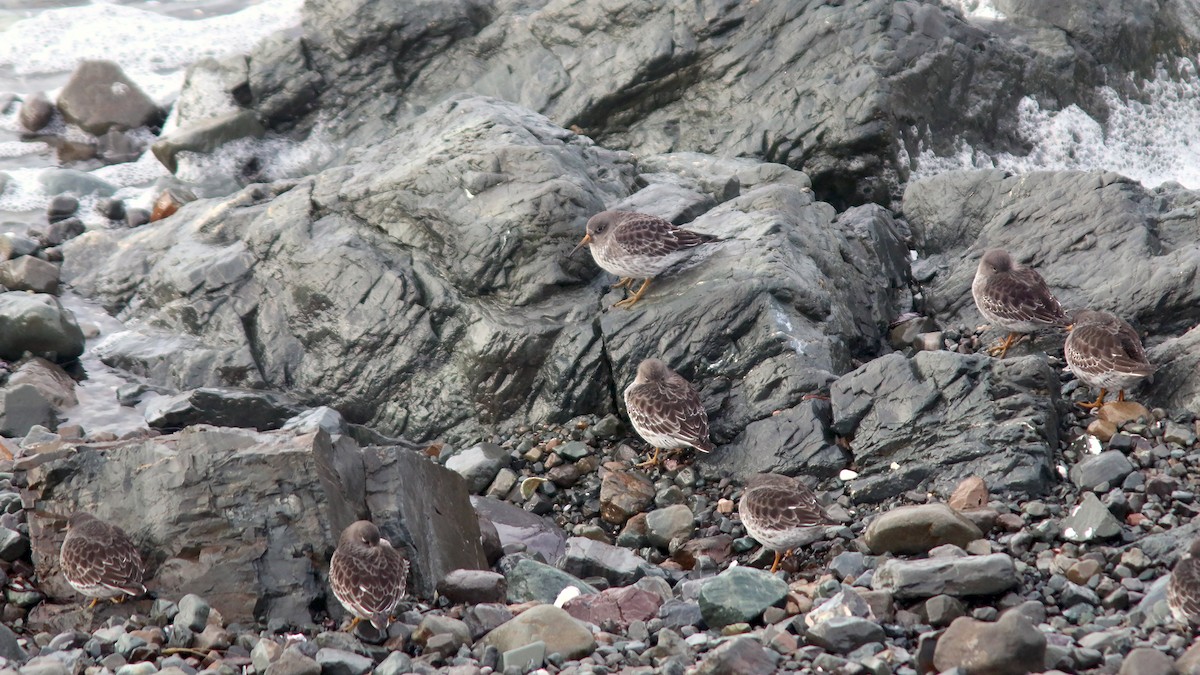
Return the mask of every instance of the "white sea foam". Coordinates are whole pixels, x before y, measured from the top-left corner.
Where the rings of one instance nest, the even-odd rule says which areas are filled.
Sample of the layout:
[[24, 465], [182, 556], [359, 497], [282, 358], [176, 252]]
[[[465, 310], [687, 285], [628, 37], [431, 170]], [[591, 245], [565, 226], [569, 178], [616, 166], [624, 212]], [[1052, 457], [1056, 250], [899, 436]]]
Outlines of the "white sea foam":
[[132, 7], [113, 4], [96, 4], [47, 10], [15, 23], [0, 35], [0, 66], [10, 66], [18, 76], [70, 72], [79, 61], [87, 59], [109, 59], [115, 61], [149, 94], [160, 102], [169, 101], [180, 89], [182, 69], [201, 58], [243, 52], [260, 39], [274, 32], [299, 26], [302, 0], [269, 0], [234, 13], [198, 20], [184, 20]]
[[1018, 108], [1020, 133], [1033, 147], [1027, 155], [1000, 154], [990, 155], [961, 142], [955, 155], [939, 157], [926, 148], [918, 154], [915, 177], [933, 175], [950, 169], [995, 167], [1018, 173], [1040, 170], [1110, 170], [1134, 178], [1150, 188], [1171, 180], [1190, 188], [1200, 188], [1200, 145], [1193, 142], [1196, 128], [1200, 128], [1200, 80], [1189, 60], [1179, 64], [1177, 77], [1160, 68], [1153, 80], [1141, 82], [1141, 88], [1147, 102], [1124, 100], [1112, 89], [1104, 86], [1098, 93], [1111, 110], [1107, 122], [1100, 123], [1074, 104], [1060, 111], [1042, 110], [1033, 98], [1023, 99]]
[[957, 9], [968, 19], [1001, 20], [1007, 18], [992, 4], [991, 0], [942, 0], [946, 6]]

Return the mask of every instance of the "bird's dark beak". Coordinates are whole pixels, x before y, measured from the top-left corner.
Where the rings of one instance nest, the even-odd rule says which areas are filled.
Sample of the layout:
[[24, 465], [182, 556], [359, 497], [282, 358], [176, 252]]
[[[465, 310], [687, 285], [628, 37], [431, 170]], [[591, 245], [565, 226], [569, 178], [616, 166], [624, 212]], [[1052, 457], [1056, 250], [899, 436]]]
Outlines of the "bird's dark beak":
[[585, 245], [591, 243], [592, 239], [590, 234], [586, 234], [576, 247], [573, 249], [569, 255], [569, 257], [574, 255], [579, 249]]

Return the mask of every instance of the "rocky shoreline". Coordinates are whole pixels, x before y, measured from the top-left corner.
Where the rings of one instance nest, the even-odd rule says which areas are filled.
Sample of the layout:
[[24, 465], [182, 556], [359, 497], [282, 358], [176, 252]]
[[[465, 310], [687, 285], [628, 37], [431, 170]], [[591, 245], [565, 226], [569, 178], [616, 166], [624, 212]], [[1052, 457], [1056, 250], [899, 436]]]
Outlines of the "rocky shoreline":
[[[602, 10], [585, 3], [412, 2], [401, 5], [325, 0], [306, 4], [303, 35], [278, 34], [244, 55], [196, 63], [168, 118], [113, 63], [86, 62], [55, 101], [33, 94], [14, 104], [30, 138], [57, 146], [61, 164], [44, 224], [0, 235], [0, 668], [26, 675], [525, 673], [1200, 673], [1200, 643], [1165, 610], [1166, 575], [1194, 536], [1200, 466], [1200, 193], [1169, 183], [1151, 190], [1115, 173], [955, 171], [913, 181], [901, 156], [960, 137], [996, 150], [1017, 148], [1016, 103], [1025, 95], [1099, 110], [1093, 87], [1197, 51], [1200, 23], [1177, 6], [1141, 10], [1129, 22], [1077, 7], [1069, 18], [1020, 2], [1003, 3], [1008, 20], [978, 22], [934, 3], [713, 3], [700, 13], [628, 3]], [[968, 287], [981, 251], [996, 246], [1040, 270], [1065, 306], [1109, 309], [1140, 329], [1158, 373], [1131, 401], [1082, 412], [1088, 393], [1064, 367], [1061, 332], [1043, 331], [999, 361], [983, 351], [998, 331], [981, 326]], [[589, 216], [606, 208], [647, 212], [725, 240], [660, 280], [633, 310], [609, 308], [621, 295], [586, 256], [568, 256]], [[718, 448], [690, 463], [637, 468], [646, 446], [630, 429], [619, 393], [644, 358], [662, 358], [699, 388]], [[410, 600], [387, 632], [337, 630], [347, 617], [328, 589], [328, 561], [343, 527], [365, 517], [411, 559]], [[64, 517], [79, 509], [121, 525], [142, 550], [148, 596], [87, 610], [57, 569]], [[747, 477], [762, 470], [804, 477], [836, 520], [772, 576], [772, 555], [746, 534], [736, 507]], [[97, 164], [135, 161], [149, 153], [181, 176], [212, 152], [233, 158], [234, 172], [158, 182], [153, 210], [133, 207], [86, 171]], [[272, 180], [271, 158], [246, 143], [257, 137], [323, 144], [322, 164], [306, 177]], [[101, 374], [122, 381], [110, 393], [133, 421], [88, 429], [81, 389]], [[65, 293], [102, 305], [122, 326], [81, 321], [63, 304]], [[1128, 53], [1106, 49], [1119, 36], [1141, 46]]]

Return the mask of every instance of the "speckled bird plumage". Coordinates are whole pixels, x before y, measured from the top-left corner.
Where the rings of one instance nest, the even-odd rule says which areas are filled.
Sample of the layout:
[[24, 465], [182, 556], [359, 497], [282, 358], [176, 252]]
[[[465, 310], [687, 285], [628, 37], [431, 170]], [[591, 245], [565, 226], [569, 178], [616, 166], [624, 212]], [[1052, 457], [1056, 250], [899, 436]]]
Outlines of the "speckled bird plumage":
[[694, 248], [719, 239], [714, 236], [680, 228], [659, 217], [635, 212], [604, 211], [591, 217], [585, 227], [590, 240], [590, 249], [595, 262], [603, 269], [620, 277], [643, 279], [655, 277], [688, 257]]
[[1107, 390], [1124, 390], [1133, 388], [1143, 379], [1154, 372], [1155, 368], [1149, 363], [1137, 332], [1124, 320], [1108, 312], [1089, 310], [1082, 310], [1075, 313], [1071, 331], [1065, 340], [1064, 353], [1069, 368], [1082, 381], [1092, 387]]
[[60, 567], [68, 583], [81, 594], [96, 599], [119, 598], [144, 594], [146, 590], [143, 584], [144, 567], [139, 551], [131, 539], [122, 529], [86, 513], [76, 513], [69, 518], [67, 532], [60, 551]]
[[813, 492], [794, 478], [775, 474], [757, 474], [749, 480], [738, 505], [741, 521], [750, 535], [768, 549], [780, 552], [792, 549], [806, 542], [808, 528], [835, 524], [834, 520], [822, 506]]
[[1167, 601], [1172, 614], [1177, 621], [1185, 624], [1200, 625], [1200, 537], [1191, 543], [1188, 553], [1177, 562], [1171, 573], [1167, 588]]
[[655, 449], [676, 449], [690, 447], [706, 453], [714, 449], [710, 440], [707, 414], [699, 395], [691, 383], [657, 359], [645, 359], [639, 366], [635, 379], [623, 392], [630, 420], [636, 432]]
[[331, 560], [329, 574], [331, 587], [337, 599], [350, 613], [359, 619], [369, 621], [380, 631], [385, 630], [393, 614], [404, 596], [409, 564], [403, 554], [392, 547], [389, 541], [381, 537], [378, 527], [366, 520], [353, 523], [344, 530]]
[[979, 262], [972, 286], [972, 294], [979, 311], [989, 323], [1015, 333], [1029, 333], [1042, 328], [1067, 325], [1067, 316], [1042, 277], [1036, 270], [1016, 263], [1006, 251], [995, 249], [986, 252]]

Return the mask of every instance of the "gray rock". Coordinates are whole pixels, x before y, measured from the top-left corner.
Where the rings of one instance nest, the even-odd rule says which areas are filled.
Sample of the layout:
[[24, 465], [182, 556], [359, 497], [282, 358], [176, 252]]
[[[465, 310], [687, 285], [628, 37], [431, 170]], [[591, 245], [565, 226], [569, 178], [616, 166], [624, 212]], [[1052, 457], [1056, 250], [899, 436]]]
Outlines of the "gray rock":
[[0, 286], [13, 291], [31, 291], [36, 293], [57, 294], [59, 281], [59, 267], [54, 264], [33, 256], [26, 255], [5, 261], [0, 263]]
[[1166, 442], [1188, 447], [1195, 443], [1197, 438], [1196, 433], [1192, 427], [1188, 425], [1181, 424], [1168, 420], [1164, 429], [1163, 438]]
[[58, 96], [57, 105], [65, 119], [94, 135], [102, 135], [111, 128], [130, 129], [150, 124], [161, 118], [161, 112], [150, 98], [129, 78], [115, 62], [104, 60], [87, 60], [79, 63], [71, 77]]
[[299, 404], [281, 395], [269, 392], [238, 390], [223, 388], [199, 388], [170, 397], [157, 398], [144, 410], [147, 423], [153, 428], [175, 430], [198, 424], [229, 427], [252, 428], [262, 431], [278, 429], [301, 409]]
[[281, 429], [288, 430], [298, 433], [311, 433], [320, 429], [331, 435], [348, 433], [349, 429], [346, 421], [338, 411], [327, 406], [320, 406], [303, 412], [285, 421]]
[[66, 362], [76, 358], [83, 353], [84, 338], [72, 312], [63, 308], [55, 296], [20, 292], [0, 293], [0, 360], [17, 361], [26, 351], [53, 361]]
[[531, 554], [540, 555], [542, 559], [553, 565], [559, 564], [565, 555], [567, 534], [550, 520], [534, 514], [512, 504], [487, 497], [473, 496], [471, 502], [478, 514], [493, 524], [498, 535], [501, 547], [516, 544], [524, 545]]
[[[31, 255], [37, 252], [39, 248], [38, 242], [34, 239], [30, 237], [21, 235], [11, 232], [0, 233], [0, 258], [6, 259], [26, 255]], [[7, 250], [7, 255], [2, 254]]]
[[322, 669], [320, 664], [315, 660], [303, 654], [295, 646], [284, 650], [279, 658], [268, 666], [265, 675], [321, 675]]
[[1023, 675], [1044, 670], [1047, 639], [1022, 614], [1013, 612], [1004, 615], [994, 623], [988, 623], [965, 617], [957, 618], [937, 641], [933, 662], [939, 672], [960, 667], [964, 672], [996, 675]]
[[897, 599], [925, 598], [943, 594], [959, 597], [1001, 593], [1018, 585], [1019, 581], [1012, 558], [1008, 554], [997, 553], [987, 555], [956, 558], [937, 558], [911, 561], [896, 559], [888, 560], [877, 568], [872, 578], [872, 589], [891, 591]]
[[177, 129], [159, 138], [151, 147], [151, 151], [166, 168], [174, 174], [178, 169], [177, 154], [186, 151], [204, 153], [211, 153], [226, 143], [243, 138], [259, 138], [265, 134], [265, 130], [253, 112], [248, 110], [236, 110], [198, 121]]
[[1117, 450], [1109, 450], [1093, 456], [1088, 456], [1072, 467], [1069, 474], [1073, 483], [1082, 490], [1093, 490], [1098, 486], [1105, 483], [1111, 486], [1119, 485], [1133, 470], [1133, 466], [1123, 453]]
[[561, 570], [525, 557], [508, 556], [500, 561], [500, 568], [508, 580], [508, 603], [535, 601], [549, 604], [554, 602], [560, 592], [567, 586], [573, 586], [586, 594], [597, 592], [595, 588], [584, 582]]
[[909, 360], [896, 352], [876, 359], [834, 382], [831, 389], [835, 432], [854, 438], [854, 451], [860, 477], [849, 484], [853, 500], [872, 503], [917, 488], [949, 494], [966, 477], [980, 475], [993, 492], [1009, 491], [1019, 494], [1037, 494], [1046, 491], [1052, 480], [1051, 459], [1058, 445], [1057, 428], [1058, 377], [1043, 356], [1003, 359], [941, 351], [918, 353]]
[[560, 455], [563, 459], [573, 462], [578, 461], [591, 454], [592, 450], [587, 444], [579, 441], [570, 441], [555, 448], [555, 452]]
[[546, 654], [546, 644], [540, 640], [505, 652], [501, 656], [501, 668], [506, 671], [510, 668], [514, 668], [523, 673], [542, 668]]
[[506, 602], [507, 592], [507, 581], [503, 575], [485, 570], [453, 570], [438, 583], [437, 592], [454, 604], [501, 603]]
[[71, 193], [77, 196], [82, 196], [94, 194], [104, 197], [110, 197], [118, 190], [115, 186], [90, 173], [72, 169], [54, 168], [48, 168], [39, 173], [38, 179], [43, 191], [49, 194]]
[[1175, 662], [1171, 657], [1159, 650], [1149, 647], [1141, 647], [1130, 650], [1125, 656], [1118, 675], [1173, 675], [1177, 672]]
[[1080, 503], [1061, 523], [1063, 537], [1070, 541], [1081, 542], [1097, 541], [1114, 537], [1120, 534], [1122, 525], [1105, 505], [1092, 492], [1088, 492], [1083, 495]]
[[22, 128], [30, 132], [37, 132], [47, 125], [52, 120], [55, 108], [44, 92], [38, 91], [26, 96], [22, 102], [18, 116], [18, 121]]
[[79, 206], [79, 202], [77, 198], [69, 194], [62, 194], [52, 197], [47, 207], [47, 221], [52, 224], [70, 217], [76, 214]]
[[62, 661], [53, 657], [53, 655], [37, 656], [27, 661], [21, 668], [19, 672], [23, 675], [73, 675], [67, 667]]
[[1200, 410], [1200, 378], [1194, 377], [1194, 373], [1200, 372], [1200, 325], [1177, 337], [1170, 337], [1159, 344], [1148, 349], [1148, 359], [1158, 367], [1148, 391], [1149, 399], [1165, 407], [1176, 409]]
[[669, 599], [660, 606], [659, 617], [663, 622], [664, 627], [675, 630], [688, 626], [700, 626], [704, 619], [703, 614], [697, 603], [676, 599]]
[[805, 624], [811, 627], [835, 618], [843, 617], [874, 618], [873, 613], [869, 605], [853, 587], [843, 585], [842, 590], [822, 602], [805, 615]]
[[878, 642], [883, 642], [885, 635], [882, 627], [873, 621], [855, 616], [839, 616], [820, 622], [809, 628], [806, 634], [809, 641], [825, 649], [841, 654], [847, 654], [863, 645]]
[[173, 621], [173, 625], [185, 627], [194, 632], [200, 632], [207, 626], [211, 607], [203, 598], [194, 594], [187, 594], [178, 601], [178, 612]]
[[500, 469], [509, 466], [512, 457], [507, 450], [493, 443], [480, 443], [454, 454], [446, 461], [445, 466], [463, 476], [472, 494], [481, 494], [493, 480]]
[[494, 646], [502, 653], [539, 641], [546, 643], [546, 653], [557, 653], [567, 660], [577, 659], [592, 653], [597, 646], [590, 631], [563, 610], [552, 605], [540, 605], [527, 610], [484, 636], [479, 644], [486, 646]]
[[957, 511], [942, 503], [904, 506], [886, 511], [874, 519], [867, 528], [863, 536], [869, 548], [875, 553], [911, 554], [926, 553], [931, 549], [946, 544], [964, 547], [970, 542], [983, 537], [982, 533], [977, 526]]
[[29, 549], [29, 541], [25, 536], [18, 532], [4, 527], [0, 527], [0, 560], [12, 562], [22, 557]]
[[[198, 427], [185, 432], [125, 443], [119, 454], [81, 444], [73, 454], [18, 469], [31, 505], [53, 500], [54, 508], [67, 513], [85, 508], [124, 528], [139, 546], [161, 561], [154, 576], [157, 591], [169, 598], [194, 593], [205, 599], [228, 622], [280, 621], [295, 626], [312, 625], [310, 606], [327, 594], [327, 581], [315, 560], [333, 551], [337, 536], [351, 521], [368, 516], [394, 545], [403, 548], [412, 564], [410, 594], [430, 598], [436, 582], [452, 569], [484, 568], [477, 522], [461, 478], [404, 447], [359, 447], [346, 435], [333, 441], [324, 432], [302, 435]], [[74, 595], [60, 575], [51, 573], [63, 535], [51, 520], [35, 519], [30, 521], [30, 536], [42, 591], [55, 599]], [[221, 554], [195, 556], [197, 541]], [[195, 504], [210, 504], [213, 493], [223, 495], [219, 506], [196, 509]], [[119, 504], [102, 496], [118, 492], [130, 496]], [[299, 551], [297, 541], [312, 547], [312, 556]], [[436, 504], [425, 498], [437, 493]]]
[[848, 582], [853, 581], [867, 570], [865, 557], [863, 553], [855, 551], [844, 551], [833, 557], [828, 566], [829, 571], [833, 573], [837, 579]]
[[655, 492], [653, 484], [640, 471], [610, 471], [602, 478], [599, 497], [602, 519], [613, 524], [623, 524], [632, 516], [642, 512], [652, 503]]
[[469, 629], [472, 641], [477, 640], [485, 634], [513, 618], [513, 614], [504, 604], [496, 603], [482, 603], [467, 607], [463, 613], [463, 621]]
[[694, 516], [691, 510], [684, 504], [677, 504], [651, 511], [646, 515], [647, 536], [651, 544], [666, 549], [673, 540], [684, 540], [691, 536], [694, 529]]
[[374, 670], [374, 675], [402, 675], [411, 671], [411, 660], [409, 656], [401, 651], [392, 651]]
[[[1179, 334], [1200, 322], [1200, 287], [1190, 281], [1200, 268], [1200, 255], [1184, 219], [1169, 214], [1178, 205], [1170, 192], [1157, 197], [1137, 182], [1114, 173], [1065, 171], [1028, 173], [1013, 177], [997, 170], [949, 172], [910, 183], [905, 191], [903, 210], [912, 227], [920, 251], [939, 272], [927, 287], [927, 308], [945, 323], [958, 322], [973, 326], [980, 322], [969, 289], [982, 250], [1005, 247], [1018, 262], [1034, 265], [1065, 307], [1101, 307], [1156, 334]], [[1183, 192], [1179, 206], [1185, 206], [1192, 199]], [[1122, 270], [1114, 278], [1110, 270]], [[1057, 225], [1046, 229], [1047, 221]]]
[[29, 658], [27, 653], [19, 644], [16, 635], [6, 626], [0, 623], [0, 658], [5, 658], [9, 663], [21, 664], [25, 663]]
[[[133, 135], [117, 129], [113, 128], [97, 139], [96, 151], [103, 161], [108, 164], [115, 164], [136, 161], [144, 150], [146, 143], [143, 137]], [[111, 220], [124, 220], [126, 216], [124, 204], [121, 200], [112, 200], [103, 211]]]
[[[910, 167], [907, 157], [930, 144], [948, 155], [963, 137], [1015, 153], [1023, 137], [1017, 127], [1017, 105], [1025, 94], [1073, 100], [1089, 108], [1103, 106], [1093, 88], [1116, 78], [1094, 64], [1115, 53], [1142, 72], [1152, 69], [1160, 44], [1191, 44], [1184, 10], [1137, 5], [1117, 19], [1089, 8], [1032, 11], [994, 33], [939, 5], [882, 3], [767, 7], [731, 2], [681, 16], [656, 3], [639, 3], [615, 12], [581, 3], [544, 6], [533, 14], [515, 9], [480, 15], [475, 4], [426, 2], [402, 10], [326, 0], [306, 7], [303, 55], [298, 41], [267, 41], [249, 56], [251, 73], [275, 74], [252, 88], [262, 91], [255, 103], [265, 117], [295, 108], [312, 111], [285, 124], [309, 128], [322, 119], [349, 147], [366, 147], [386, 137], [387, 124], [430, 108], [449, 95], [467, 88], [515, 102], [584, 128], [592, 136], [612, 146], [669, 150], [701, 148], [723, 156], [755, 156], [808, 169], [841, 202], [884, 201]], [[407, 105], [401, 107], [366, 94], [381, 91], [403, 91]], [[1090, 65], [1086, 73], [1054, 70], [1067, 57]], [[814, 36], [808, 17], [818, 13], [825, 31]], [[603, 70], [589, 67], [600, 54], [608, 59]], [[1135, 59], [1115, 45], [1138, 45]], [[796, 126], [797, 105], [808, 123]]]
[[762, 570], [734, 566], [701, 586], [699, 597], [699, 604], [704, 620], [710, 627], [721, 628], [731, 623], [750, 622], [757, 620], [767, 608], [782, 603], [787, 594], [787, 583]]
[[[947, 595], [937, 595], [927, 600], [924, 605], [925, 614], [930, 625], [936, 628], [946, 627], [954, 620], [966, 614], [966, 609], [958, 599]], [[1034, 621], [1035, 625], [1040, 622]]]
[[427, 646], [433, 637], [441, 635], [452, 635], [453, 651], [457, 651], [458, 646], [472, 643], [471, 631], [465, 622], [450, 617], [434, 615], [428, 615], [422, 619], [416, 630], [412, 634], [412, 641], [421, 646]]
[[55, 407], [37, 387], [29, 384], [16, 384], [0, 389], [0, 435], [8, 437], [23, 437], [33, 429], [40, 427], [49, 428], [57, 428], [57, 418]]
[[270, 664], [280, 657], [283, 651], [283, 647], [280, 643], [273, 640], [264, 638], [259, 640], [252, 649], [250, 656], [252, 664], [257, 672], [265, 673]]
[[47, 248], [57, 246], [84, 233], [86, 229], [84, 224], [80, 218], [75, 216], [55, 220], [43, 228], [30, 230], [30, 234], [37, 238], [42, 247]]
[[567, 572], [579, 578], [602, 577], [614, 586], [628, 586], [644, 576], [649, 563], [629, 549], [582, 537], [572, 537], [567, 540], [566, 556], [561, 567]]
[[745, 673], [774, 673], [780, 656], [773, 651], [766, 649], [756, 640], [745, 637], [739, 637], [721, 645], [707, 653], [698, 666], [697, 675], [739, 675]]

